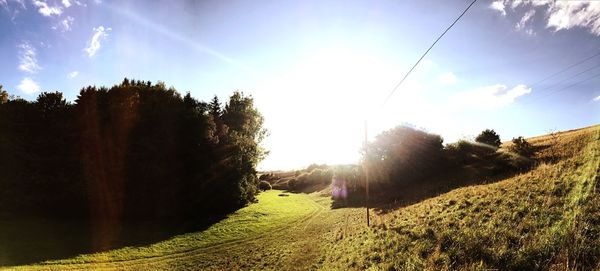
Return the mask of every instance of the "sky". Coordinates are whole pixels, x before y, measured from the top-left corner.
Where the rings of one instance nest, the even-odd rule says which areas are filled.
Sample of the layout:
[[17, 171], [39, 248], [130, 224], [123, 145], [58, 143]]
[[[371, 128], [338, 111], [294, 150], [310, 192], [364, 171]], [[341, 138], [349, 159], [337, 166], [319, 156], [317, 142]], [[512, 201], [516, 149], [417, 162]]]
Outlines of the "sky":
[[478, 1], [466, 14], [437, 44], [384, 105], [386, 98], [410, 68], [430, 45], [471, 2], [463, 0], [381, 1], [244, 1], [32, 0], [0, 0], [0, 82], [9, 93], [33, 101], [41, 91], [60, 91], [72, 102], [82, 88], [89, 85], [110, 86], [121, 82], [124, 77], [162, 82], [206, 102], [216, 95], [224, 102], [236, 89], [252, 96], [271, 135], [262, 143], [271, 153], [258, 167], [263, 170], [302, 168], [312, 163], [342, 164], [358, 162], [366, 130], [370, 141], [380, 132], [402, 124], [409, 124], [442, 136], [447, 144], [462, 139], [471, 139], [484, 129], [495, 129], [504, 141], [519, 136], [531, 137], [555, 130], [566, 130], [600, 123], [600, 1]]

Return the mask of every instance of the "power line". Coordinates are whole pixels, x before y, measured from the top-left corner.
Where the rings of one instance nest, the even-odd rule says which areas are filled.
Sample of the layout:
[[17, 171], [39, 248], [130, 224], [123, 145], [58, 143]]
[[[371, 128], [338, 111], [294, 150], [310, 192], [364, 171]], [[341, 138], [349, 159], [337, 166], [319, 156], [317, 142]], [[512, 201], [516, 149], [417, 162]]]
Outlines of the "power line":
[[531, 85], [531, 87], [538, 85], [543, 82], [544, 82], [553, 77], [567, 71], [592, 59], [598, 56], [600, 56], [600, 52], [585, 58], [577, 62], [572, 64], [567, 67], [556, 72], [538, 81]]
[[[544, 91], [552, 89], [558, 86], [562, 83], [573, 79], [579, 76], [592, 70], [594, 70], [600, 68], [600, 64], [594, 66], [582, 71], [564, 79], [555, 83], [551, 86], [538, 90], [538, 93], [540, 93]], [[532, 88], [534, 85], [531, 86], [531, 87]]]
[[398, 84], [394, 87], [390, 93], [383, 102], [382, 107], [385, 106], [388, 101], [394, 93], [397, 90], [410, 74], [422, 60], [428, 53], [445, 34], [454, 26], [473, 5], [478, 0], [473, 0], [469, 5], [453, 22], [433, 43], [424, 53], [418, 60], [404, 76]]
[[600, 73], [599, 73], [580, 81], [577, 82], [562, 88], [551, 92], [544, 96], [537, 98], [539, 99], [531, 100], [533, 101], [545, 98], [549, 96], [563, 91], [580, 84], [596, 78], [599, 77], [600, 77]]
[[[385, 105], [394, 93], [406, 79], [410, 74], [428, 53], [446, 33], [450, 30], [477, 1], [478, 0], [473, 0], [467, 7], [452, 23], [449, 27], [445, 29], [442, 33], [423, 54], [411, 68], [404, 76], [399, 83], [395, 86], [387, 97], [384, 101], [381, 107], [384, 107]], [[370, 226], [369, 203], [369, 174], [367, 162], [368, 158], [363, 162], [363, 164], [365, 171], [365, 180], [366, 186], [365, 190], [366, 194], [366, 200], [365, 202], [366, 206], [366, 210], [367, 226]], [[365, 157], [368, 157], [368, 147], [367, 126], [367, 122], [365, 119]]]

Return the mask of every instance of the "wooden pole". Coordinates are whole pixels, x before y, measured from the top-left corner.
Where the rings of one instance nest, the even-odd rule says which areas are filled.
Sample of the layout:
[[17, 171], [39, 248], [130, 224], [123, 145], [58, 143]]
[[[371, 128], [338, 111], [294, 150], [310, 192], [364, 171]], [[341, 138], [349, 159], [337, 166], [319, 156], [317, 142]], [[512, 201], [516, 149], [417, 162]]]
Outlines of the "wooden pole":
[[369, 181], [368, 160], [368, 150], [367, 129], [367, 122], [365, 119], [365, 142], [364, 140], [365, 146], [365, 155], [364, 166], [363, 164], [365, 174], [366, 190], [366, 210], [367, 226], [370, 226], [369, 204]]

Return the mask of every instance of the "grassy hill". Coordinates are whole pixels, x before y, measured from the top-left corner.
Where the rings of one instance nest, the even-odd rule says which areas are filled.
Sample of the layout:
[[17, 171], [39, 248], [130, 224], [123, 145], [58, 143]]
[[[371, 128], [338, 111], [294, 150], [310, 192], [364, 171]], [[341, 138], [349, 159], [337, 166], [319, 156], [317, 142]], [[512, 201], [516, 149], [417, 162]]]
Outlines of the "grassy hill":
[[[182, 235], [147, 246], [131, 247], [26, 266], [6, 267], [7, 269], [30, 270], [98, 269], [107, 270], [205, 270], [236, 270], [241, 269], [302, 270], [311, 269], [334, 270], [478, 270], [486, 269], [519, 270], [543, 269], [548, 270], [585, 270], [600, 269], [600, 196], [597, 190], [600, 180], [600, 125], [582, 129], [528, 139], [538, 151], [535, 158], [538, 164], [531, 170], [493, 183], [467, 186], [406, 206], [379, 206], [372, 215], [372, 227], [365, 227], [365, 208], [331, 208], [332, 200], [323, 193], [297, 194], [274, 190], [260, 194], [257, 203], [249, 205], [203, 231]], [[44, 253], [33, 249], [30, 253]]]
[[[597, 269], [600, 252], [600, 197], [597, 191], [600, 173], [600, 125], [589, 128], [566, 132], [555, 136], [543, 136], [530, 139], [531, 143], [540, 149], [537, 159], [543, 162], [531, 171], [491, 184], [464, 187], [410, 206], [379, 214], [373, 228], [361, 233], [351, 233], [333, 244], [324, 265], [324, 269], [340, 269], [431, 270], [455, 269], [478, 270], [493, 268], [512, 270], [546, 269], [559, 270], [573, 269], [584, 270]], [[557, 145], [551, 144], [554, 139]]]

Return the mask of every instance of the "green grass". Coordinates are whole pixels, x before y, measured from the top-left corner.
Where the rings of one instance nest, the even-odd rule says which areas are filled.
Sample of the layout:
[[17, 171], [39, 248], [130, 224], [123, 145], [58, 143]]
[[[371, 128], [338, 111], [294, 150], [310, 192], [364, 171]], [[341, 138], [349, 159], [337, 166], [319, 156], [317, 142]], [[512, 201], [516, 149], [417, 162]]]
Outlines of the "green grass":
[[[256, 238], [276, 230], [286, 229], [292, 226], [322, 209], [321, 205], [315, 203], [312, 197], [302, 194], [285, 193], [286, 196], [279, 196], [283, 191], [272, 190], [261, 193], [257, 198], [259, 202], [239, 210], [220, 222], [213, 225], [205, 231], [181, 235], [165, 241], [142, 247], [127, 247], [106, 252], [79, 256], [69, 259], [44, 262], [39, 265], [24, 266], [18, 269], [52, 268], [60, 269], [66, 265], [72, 264], [116, 262], [149, 258], [187, 252], [204, 248], [235, 242], [242, 242], [249, 238]], [[94, 265], [87, 266], [93, 269]]]

